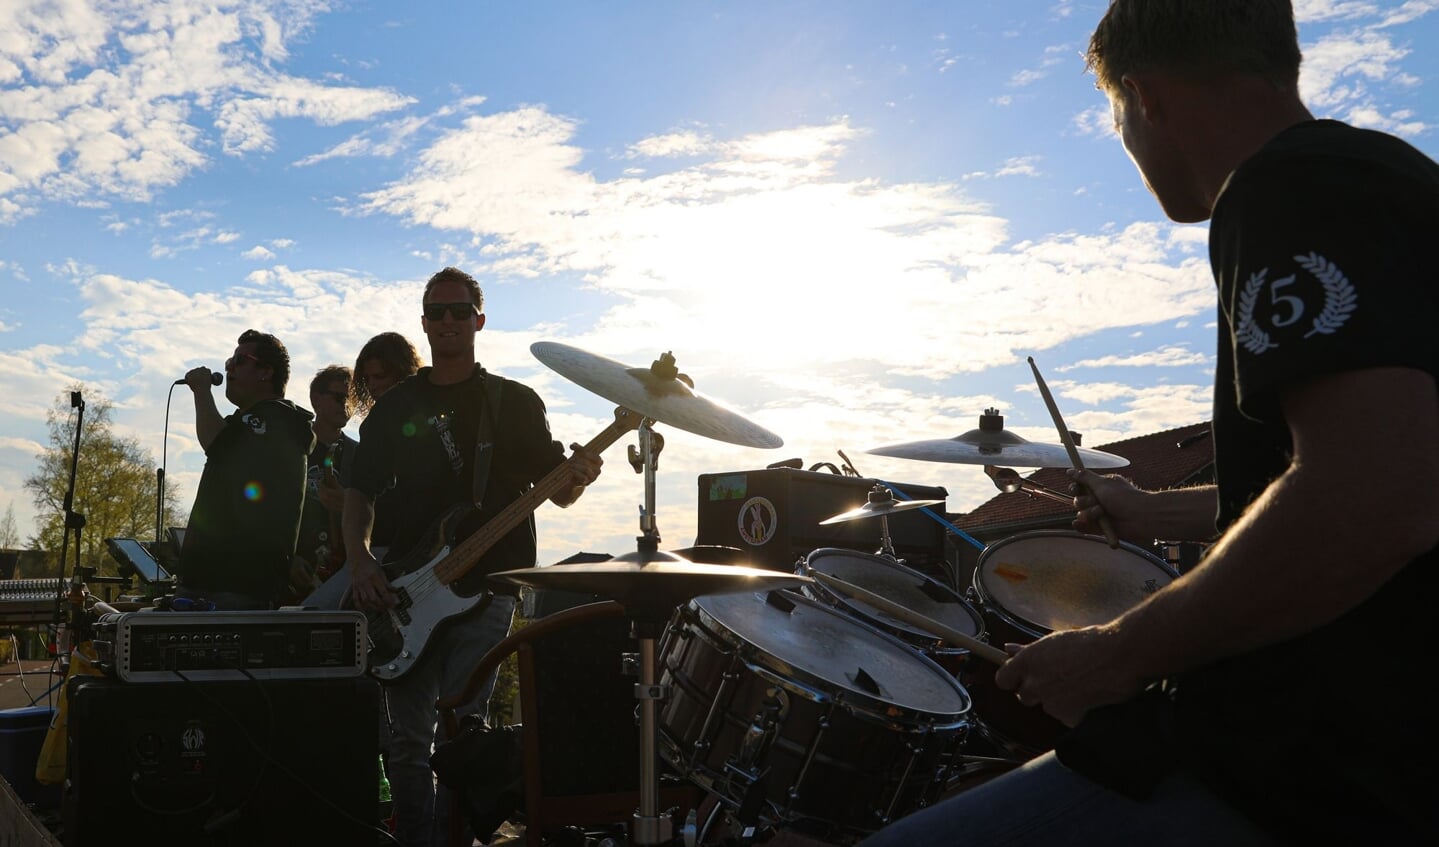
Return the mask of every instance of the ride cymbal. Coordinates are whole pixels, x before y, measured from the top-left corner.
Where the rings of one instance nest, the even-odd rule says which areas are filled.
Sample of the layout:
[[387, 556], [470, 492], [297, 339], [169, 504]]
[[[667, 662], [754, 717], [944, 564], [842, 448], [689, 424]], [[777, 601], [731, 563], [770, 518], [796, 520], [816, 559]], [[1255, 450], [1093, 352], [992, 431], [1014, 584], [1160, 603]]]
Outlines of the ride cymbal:
[[[868, 454], [925, 461], [1018, 467], [1050, 468], [1071, 468], [1070, 457], [1066, 446], [1032, 442], [1003, 429], [1003, 418], [991, 410], [980, 418], [980, 427], [949, 439], [924, 440], [883, 446], [867, 450]], [[1087, 448], [1076, 448], [1087, 469], [1111, 469], [1129, 466], [1129, 460], [1121, 456]]]
[[535, 342], [530, 351], [545, 365], [581, 387], [650, 419], [702, 436], [742, 446], [774, 449], [783, 445], [783, 440], [777, 435], [695, 390], [686, 376], [677, 372], [672, 355], [664, 354], [648, 368], [633, 368], [616, 361], [556, 342]]

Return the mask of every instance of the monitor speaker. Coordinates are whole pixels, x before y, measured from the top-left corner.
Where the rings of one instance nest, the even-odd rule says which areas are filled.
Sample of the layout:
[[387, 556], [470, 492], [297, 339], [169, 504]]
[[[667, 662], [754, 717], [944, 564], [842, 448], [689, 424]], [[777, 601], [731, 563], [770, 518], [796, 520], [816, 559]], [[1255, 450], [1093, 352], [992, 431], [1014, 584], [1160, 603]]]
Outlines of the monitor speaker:
[[62, 803], [63, 842], [69, 847], [130, 843], [150, 845], [255, 845], [374, 844], [380, 839], [378, 793], [379, 685], [370, 679], [126, 683], [106, 677], [73, 677], [68, 686], [67, 759], [68, 777]]

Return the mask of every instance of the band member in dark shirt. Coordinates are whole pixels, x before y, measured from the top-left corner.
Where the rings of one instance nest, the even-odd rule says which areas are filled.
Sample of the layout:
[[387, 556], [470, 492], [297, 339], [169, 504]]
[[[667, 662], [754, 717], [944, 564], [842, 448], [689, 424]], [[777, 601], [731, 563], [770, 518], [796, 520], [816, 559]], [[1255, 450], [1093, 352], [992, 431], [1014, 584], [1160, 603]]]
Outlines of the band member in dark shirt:
[[307, 459], [314, 441], [309, 414], [283, 398], [290, 367], [287, 349], [276, 337], [251, 329], [242, 334], [232, 355], [225, 364], [225, 396], [237, 409], [222, 419], [212, 394], [211, 370], [202, 366], [190, 370], [184, 379], [194, 394], [197, 438], [206, 452], [206, 462], [188, 524], [178, 566], [177, 597], [208, 600], [221, 609], [269, 609], [286, 590], [303, 507]]

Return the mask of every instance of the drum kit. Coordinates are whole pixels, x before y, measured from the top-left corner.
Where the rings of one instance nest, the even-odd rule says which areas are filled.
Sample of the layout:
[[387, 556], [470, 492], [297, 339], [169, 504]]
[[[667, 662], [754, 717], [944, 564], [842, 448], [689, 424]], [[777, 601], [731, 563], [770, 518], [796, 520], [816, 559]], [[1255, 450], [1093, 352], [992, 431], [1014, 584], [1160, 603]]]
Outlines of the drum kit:
[[[599, 595], [622, 604], [638, 644], [639, 794], [627, 839], [635, 845], [726, 843], [748, 844], [780, 834], [850, 844], [910, 812], [1052, 747], [1060, 725], [993, 686], [993, 671], [1007, 656], [996, 644], [1033, 641], [1052, 631], [1106, 621], [1177, 576], [1168, 565], [1137, 547], [1071, 532], [1032, 532], [992, 545], [981, 555], [967, 596], [909, 567], [894, 554], [887, 516], [941, 504], [938, 500], [896, 500], [891, 489], [877, 484], [861, 507], [824, 519], [823, 524], [880, 518], [881, 547], [873, 554], [835, 548], [813, 550], [790, 572], [748, 567], [727, 556], [699, 560], [660, 550], [655, 515], [655, 459], [663, 440], [652, 425], [665, 424], [728, 443], [759, 448], [781, 447], [781, 438], [698, 391], [667, 352], [647, 368], [636, 368], [562, 344], [541, 341], [530, 348], [536, 358], [572, 382], [640, 416], [638, 456], [646, 478], [637, 551], [606, 561], [503, 571], [490, 578], [513, 585]], [[1096, 450], [1079, 450], [1063, 432], [1064, 446], [1036, 444], [1006, 431], [993, 411], [982, 417], [980, 428], [954, 438], [884, 446], [867, 452], [909, 459], [982, 465], [1123, 467], [1128, 460]], [[671, 812], [658, 808], [662, 765], [708, 793], [705, 819], [693, 813], [677, 834]]]

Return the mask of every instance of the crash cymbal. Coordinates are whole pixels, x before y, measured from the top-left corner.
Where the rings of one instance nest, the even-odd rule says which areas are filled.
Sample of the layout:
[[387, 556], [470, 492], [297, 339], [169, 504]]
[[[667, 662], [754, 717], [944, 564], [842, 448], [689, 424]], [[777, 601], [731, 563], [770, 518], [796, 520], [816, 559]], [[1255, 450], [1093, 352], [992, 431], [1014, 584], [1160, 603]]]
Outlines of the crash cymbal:
[[[1003, 429], [1003, 418], [990, 409], [980, 420], [981, 427], [952, 438], [916, 441], [878, 447], [865, 452], [875, 455], [926, 461], [1017, 467], [1072, 467], [1066, 446], [1032, 442]], [[1112, 469], [1128, 466], [1129, 460], [1121, 456], [1086, 448], [1076, 448], [1087, 469]]]
[[648, 368], [633, 368], [616, 361], [555, 342], [535, 342], [530, 351], [544, 364], [581, 387], [650, 419], [702, 436], [742, 446], [775, 449], [783, 444], [782, 438], [695, 390], [687, 376], [678, 372], [673, 357], [666, 352]]
[[818, 525], [828, 525], [858, 519], [892, 514], [944, 503], [944, 500], [916, 500], [902, 501], [891, 500], [881, 503], [869, 502], [862, 506], [820, 521]]
[[602, 562], [566, 564], [498, 572], [490, 575], [491, 579], [538, 589], [550, 589], [596, 595], [614, 600], [625, 606], [629, 617], [649, 620], [666, 620], [676, 607], [697, 596], [752, 591], [763, 591], [796, 586], [809, 582], [810, 578], [790, 573], [743, 566], [694, 563], [672, 553], [657, 551], [632, 553]]

